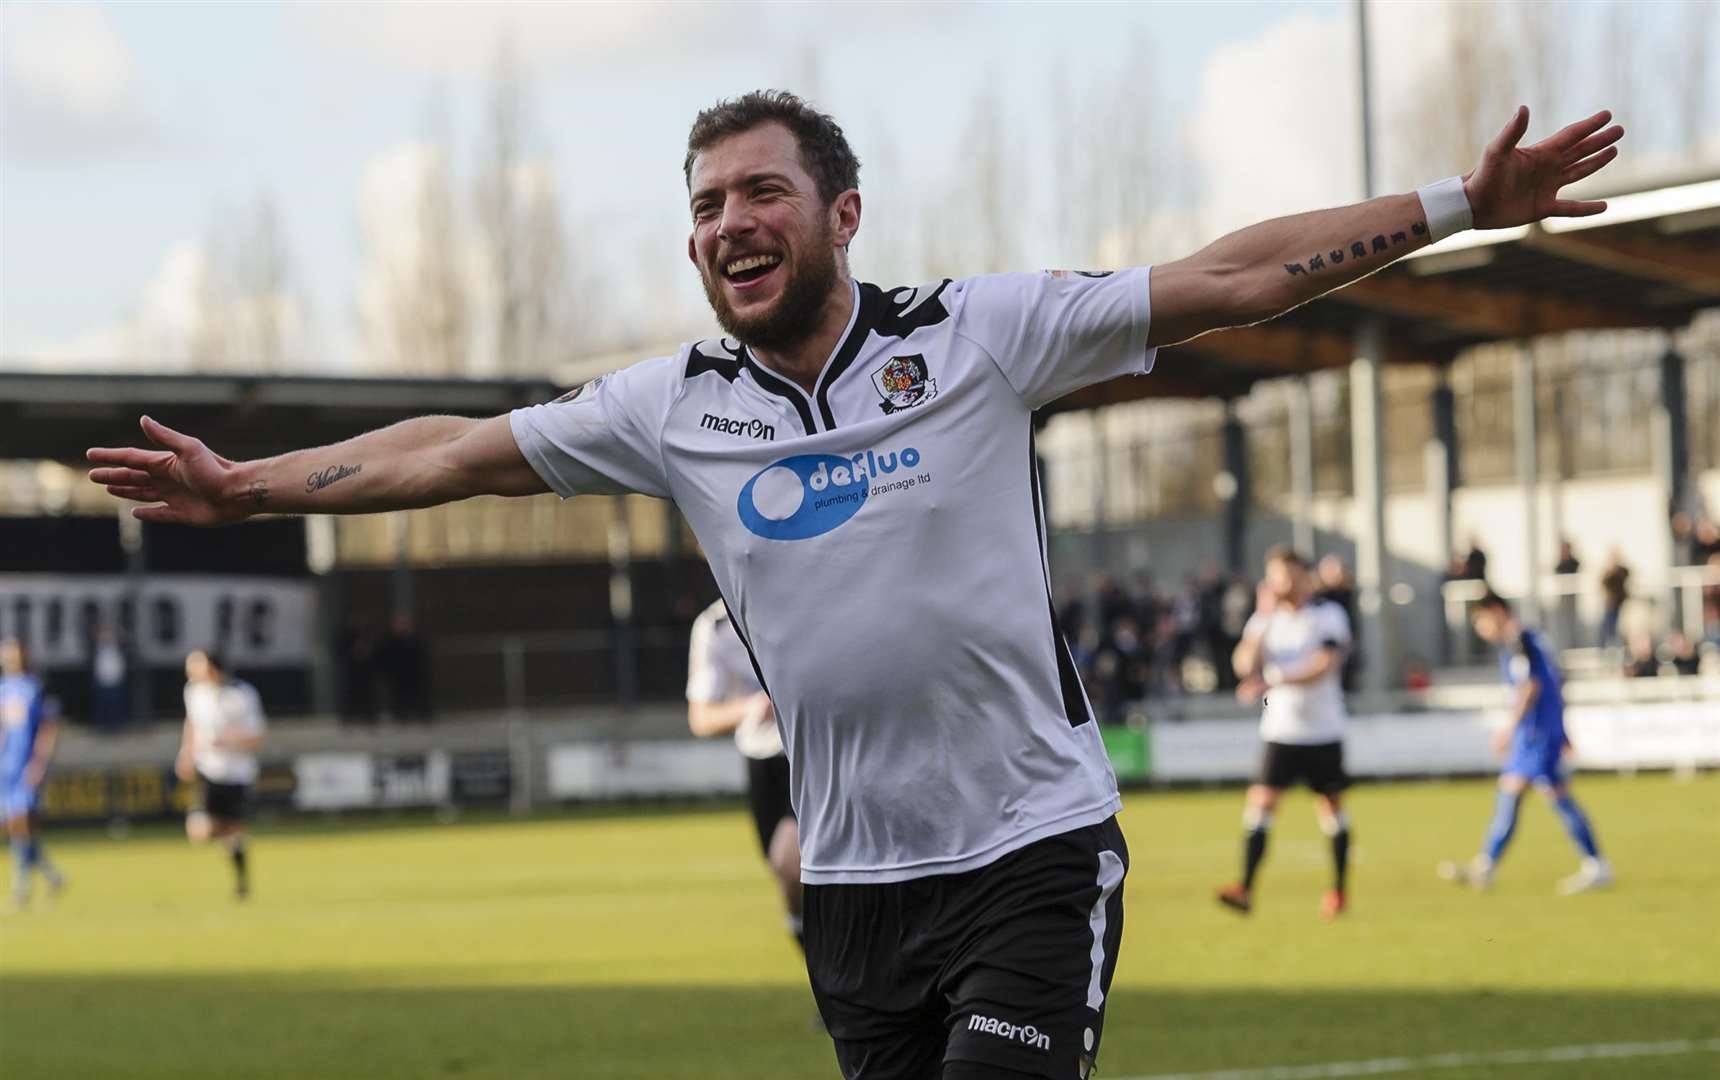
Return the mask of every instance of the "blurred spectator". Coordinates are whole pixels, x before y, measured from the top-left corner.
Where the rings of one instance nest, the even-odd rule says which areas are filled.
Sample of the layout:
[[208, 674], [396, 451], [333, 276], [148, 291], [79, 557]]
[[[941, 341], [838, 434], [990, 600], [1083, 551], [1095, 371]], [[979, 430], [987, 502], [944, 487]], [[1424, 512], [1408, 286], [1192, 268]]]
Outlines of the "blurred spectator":
[[1692, 549], [1691, 564], [1700, 565], [1708, 563], [1714, 555], [1720, 554], [1720, 525], [1705, 517], [1696, 524]]
[[375, 663], [388, 692], [391, 714], [396, 721], [428, 722], [430, 718], [427, 650], [409, 615], [398, 613], [391, 620], [389, 631], [376, 648]]
[[1647, 633], [1632, 634], [1629, 645], [1630, 655], [1624, 669], [1624, 675], [1633, 678], [1651, 678], [1659, 675], [1659, 664], [1652, 639]]
[[339, 686], [341, 718], [346, 722], [374, 725], [378, 718], [375, 690], [376, 671], [375, 667], [376, 635], [368, 624], [356, 618], [349, 618], [343, 625], [337, 653], [337, 681]]
[[1404, 686], [1407, 691], [1424, 691], [1430, 688], [1432, 684], [1432, 674], [1429, 666], [1425, 660], [1418, 656], [1412, 656], [1406, 659], [1404, 667]]
[[1058, 608], [1058, 627], [1073, 648], [1079, 640], [1086, 618], [1085, 607], [1077, 590], [1066, 586], [1061, 591], [1062, 596]]
[[1114, 625], [1109, 641], [1100, 645], [1095, 658], [1094, 668], [1098, 684], [1095, 696], [1101, 724], [1121, 724], [1126, 718], [1127, 704], [1143, 698], [1148, 678], [1148, 657], [1132, 616], [1123, 615]]
[[1703, 560], [1697, 557], [1695, 550], [1695, 533], [1694, 522], [1690, 514], [1684, 511], [1677, 511], [1671, 515], [1670, 524], [1674, 565], [1699, 565]]
[[114, 625], [103, 622], [97, 628], [91, 645], [90, 656], [92, 718], [97, 729], [106, 734], [116, 733], [128, 724], [130, 719], [130, 699], [127, 657]]
[[1621, 551], [1615, 547], [1609, 553], [1607, 562], [1600, 577], [1604, 608], [1598, 645], [1603, 648], [1620, 643], [1619, 622], [1622, 610], [1629, 597], [1628, 583], [1631, 571], [1624, 563]]
[[1666, 642], [1672, 673], [1676, 675], [1697, 675], [1700, 668], [1700, 656], [1694, 644], [1681, 631], [1673, 630], [1668, 635]]
[[[1317, 571], [1319, 587], [1315, 598], [1336, 604], [1342, 608], [1349, 623], [1353, 642], [1359, 640], [1358, 611], [1356, 593], [1348, 568], [1341, 558], [1334, 554], [1328, 554], [1319, 561]], [[1342, 687], [1347, 692], [1354, 692], [1358, 674], [1361, 669], [1361, 657], [1359, 647], [1352, 646], [1345, 658], [1342, 674]]]
[[1573, 549], [1571, 542], [1567, 539], [1561, 539], [1558, 546], [1557, 558], [1553, 568], [1553, 573], [1559, 575], [1579, 574], [1581, 564]]
[[1715, 553], [1707, 559], [1707, 581], [1701, 589], [1705, 635], [1708, 641], [1720, 646], [1720, 553]]
[[1224, 631], [1224, 601], [1227, 584], [1215, 561], [1209, 560], [1202, 565], [1198, 580], [1198, 613], [1197, 634], [1214, 669], [1217, 679], [1217, 687], [1221, 692], [1235, 688], [1236, 679], [1226, 659], [1234, 647], [1229, 641]]
[[1486, 580], [1488, 558], [1481, 546], [1479, 538], [1472, 535], [1469, 540], [1469, 550], [1463, 557], [1460, 579], [1482, 581]]
[[1171, 608], [1175, 634], [1174, 649], [1175, 662], [1179, 669], [1193, 651], [1201, 630], [1200, 605], [1200, 586], [1194, 575], [1187, 575], [1182, 589], [1172, 601]]
[[1111, 629], [1120, 619], [1134, 616], [1134, 605], [1128, 594], [1116, 580], [1109, 576], [1103, 576], [1100, 580], [1098, 595], [1102, 632], [1102, 636], [1109, 636]]

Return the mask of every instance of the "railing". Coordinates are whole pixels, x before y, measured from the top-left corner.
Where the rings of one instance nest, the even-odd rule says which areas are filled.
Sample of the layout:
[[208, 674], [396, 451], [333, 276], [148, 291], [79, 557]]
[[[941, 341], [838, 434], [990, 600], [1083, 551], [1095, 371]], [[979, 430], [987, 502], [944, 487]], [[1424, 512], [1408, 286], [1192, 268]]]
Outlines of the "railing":
[[[1648, 627], [1657, 638], [1676, 625], [1692, 643], [1701, 643], [1709, 634], [1702, 596], [1705, 587], [1720, 587], [1720, 568], [1705, 566], [1671, 567], [1662, 581], [1635, 583], [1628, 601], [1640, 622], [1646, 610]], [[1562, 651], [1599, 645], [1599, 621], [1583, 617], [1581, 600], [1584, 596], [1599, 597], [1598, 581], [1591, 575], [1565, 574], [1544, 577], [1539, 596], [1542, 628]], [[1471, 609], [1487, 591], [1487, 584], [1476, 579], [1444, 582], [1441, 589], [1445, 612], [1448, 663], [1463, 665], [1475, 663], [1486, 651], [1469, 626]], [[1500, 592], [1504, 598], [1516, 604], [1525, 598], [1520, 594]]]

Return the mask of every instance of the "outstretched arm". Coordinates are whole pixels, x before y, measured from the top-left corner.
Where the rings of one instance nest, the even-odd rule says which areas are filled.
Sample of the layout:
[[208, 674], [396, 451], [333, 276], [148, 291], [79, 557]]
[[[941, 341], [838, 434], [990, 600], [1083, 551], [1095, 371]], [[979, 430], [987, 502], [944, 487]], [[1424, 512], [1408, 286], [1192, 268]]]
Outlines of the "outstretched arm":
[[1492, 229], [1522, 225], [1553, 217], [1588, 216], [1605, 210], [1605, 202], [1560, 199], [1560, 189], [1594, 173], [1615, 158], [1623, 127], [1607, 126], [1612, 114], [1606, 110], [1571, 125], [1532, 147], [1518, 147], [1530, 121], [1527, 108], [1521, 108], [1487, 148], [1476, 168], [1456, 183], [1422, 189], [1437, 206], [1426, 206], [1420, 193], [1391, 195], [1348, 206], [1273, 219], [1226, 235], [1188, 258], [1152, 268], [1152, 314], [1149, 345], [1170, 345], [1216, 329], [1264, 321], [1374, 272], [1417, 249], [1462, 228]]
[[448, 416], [418, 417], [332, 445], [239, 463], [215, 453], [199, 440], [142, 417], [142, 432], [160, 449], [96, 448], [89, 450], [90, 479], [118, 497], [149, 504], [133, 509], [133, 515], [148, 522], [205, 525], [231, 524], [258, 513], [307, 513], [348, 514], [419, 508], [484, 494], [529, 495], [550, 490], [520, 453], [505, 415], [480, 420]]

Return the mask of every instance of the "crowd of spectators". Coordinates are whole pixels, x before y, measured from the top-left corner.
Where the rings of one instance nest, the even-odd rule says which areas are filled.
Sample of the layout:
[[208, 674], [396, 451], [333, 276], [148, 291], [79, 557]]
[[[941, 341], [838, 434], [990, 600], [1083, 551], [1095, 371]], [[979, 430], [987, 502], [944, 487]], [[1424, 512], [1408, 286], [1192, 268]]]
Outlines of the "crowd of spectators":
[[[1238, 684], [1230, 660], [1256, 604], [1257, 582], [1242, 574], [1222, 571], [1215, 561], [1209, 561], [1174, 588], [1166, 588], [1143, 570], [1126, 583], [1106, 574], [1094, 578], [1086, 591], [1064, 589], [1056, 616], [1101, 723], [1122, 723], [1131, 704], [1142, 700], [1195, 693], [1233, 694]], [[1339, 604], [1355, 625], [1356, 594], [1348, 567], [1337, 556], [1327, 556], [1318, 564], [1319, 598]], [[1351, 690], [1362, 659], [1353, 651], [1345, 666], [1344, 685]]]

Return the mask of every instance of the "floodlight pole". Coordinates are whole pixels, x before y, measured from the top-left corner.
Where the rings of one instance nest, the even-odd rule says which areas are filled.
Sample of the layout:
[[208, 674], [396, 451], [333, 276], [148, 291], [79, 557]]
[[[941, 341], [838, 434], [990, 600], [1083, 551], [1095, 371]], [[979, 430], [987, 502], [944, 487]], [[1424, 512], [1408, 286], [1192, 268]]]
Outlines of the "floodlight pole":
[[[1356, 588], [1361, 627], [1357, 628], [1364, 664], [1361, 683], [1370, 692], [1382, 692], [1397, 685], [1399, 670], [1395, 613], [1393, 609], [1385, 508], [1385, 448], [1382, 419], [1382, 382], [1387, 330], [1382, 318], [1370, 315], [1356, 329], [1350, 376], [1353, 495], [1356, 506]], [[1367, 0], [1356, 0], [1363, 195], [1371, 199], [1374, 192], [1367, 15]]]

